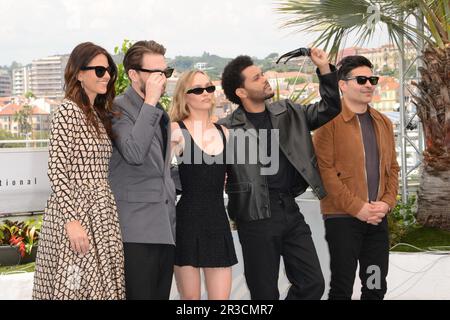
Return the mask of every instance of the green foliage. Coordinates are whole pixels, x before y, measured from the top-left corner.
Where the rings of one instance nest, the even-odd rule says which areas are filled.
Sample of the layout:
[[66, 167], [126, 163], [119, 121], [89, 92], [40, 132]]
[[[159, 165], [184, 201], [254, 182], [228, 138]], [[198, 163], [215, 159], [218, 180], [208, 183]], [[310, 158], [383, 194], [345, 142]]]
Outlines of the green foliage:
[[[212, 80], [220, 80], [224, 68], [231, 58], [225, 58], [204, 52], [202, 56], [198, 57], [192, 56], [177, 56], [172, 60], [170, 61], [170, 65], [175, 68], [179, 72], [185, 72], [183, 71], [194, 69], [196, 63], [202, 62], [207, 63], [207, 67], [206, 71]], [[288, 64], [274, 64], [279, 55], [278, 53], [272, 53], [263, 59], [259, 59], [256, 57], [252, 57], [255, 64], [261, 67], [263, 71], [273, 70], [279, 72], [298, 71], [298, 65]]]
[[[123, 63], [118, 63], [118, 77], [115, 86], [116, 91], [116, 95], [122, 94], [130, 84], [130, 81], [126, 73], [124, 68]], [[120, 47], [118, 46], [114, 48], [114, 53], [119, 56], [122, 60], [126, 53], [133, 44], [133, 42], [129, 40], [125, 39]], [[167, 111], [169, 107], [171, 102], [171, 98], [167, 95], [163, 95], [160, 100], [160, 102], [164, 109]]]
[[319, 83], [320, 82], [317, 74], [313, 74], [312, 78], [312, 82], [315, 83]]
[[164, 109], [164, 110], [168, 111], [170, 107], [171, 101], [172, 99], [166, 94], [164, 94], [160, 99], [160, 103]]
[[20, 139], [10, 132], [0, 128], [0, 140], [22, 140]]
[[184, 72], [195, 68], [195, 64], [200, 63], [206, 63], [207, 65], [205, 70], [208, 74], [209, 77], [213, 80], [219, 80], [225, 66], [232, 59], [228, 58], [224, 58], [205, 52], [200, 57], [190, 56], [177, 56], [169, 62], [171, 66], [175, 68], [179, 72]]
[[391, 69], [387, 66], [383, 66], [382, 70], [379, 73], [379, 75], [383, 76], [387, 76], [394, 77], [394, 76], [398, 75], [398, 71]]
[[[307, 96], [305, 98], [301, 99], [300, 98], [304, 92], [308, 84], [306, 83], [301, 90], [294, 90], [287, 98], [295, 103], [297, 103], [301, 105], [305, 105], [310, 104], [312, 100], [316, 98], [318, 94], [316, 92], [312, 92]], [[280, 90], [280, 86], [277, 78], [275, 93], [273, 100], [276, 101], [280, 101], [281, 99]], [[295, 81], [292, 85], [296, 85]]]
[[[409, 244], [424, 250], [449, 250], [450, 242], [450, 232], [430, 227], [418, 226], [409, 232], [402, 238], [401, 243]], [[411, 252], [416, 252], [419, 250], [406, 246], [399, 245], [396, 249], [396, 251]]]
[[26, 96], [24, 97], [28, 99], [32, 98], [36, 98], [36, 97], [33, 92], [29, 91], [27, 92], [26, 92], [24, 96]]
[[27, 136], [30, 132], [31, 134], [32, 127], [30, 122], [29, 122], [32, 115], [32, 106], [28, 105], [24, 105], [22, 109], [16, 112], [14, 116], [14, 121], [18, 122], [20, 136]]
[[35, 262], [27, 264], [12, 266], [0, 266], [0, 275], [5, 274], [10, 274], [28, 272], [34, 272], [35, 270]]
[[406, 235], [413, 230], [418, 227], [416, 220], [417, 209], [416, 196], [410, 196], [406, 204], [402, 203], [400, 196], [396, 205], [388, 216], [389, 231], [390, 237], [390, 245], [391, 247], [401, 242]]
[[[283, 26], [295, 28], [297, 31], [320, 32], [313, 46], [323, 46], [326, 51], [330, 50], [330, 56], [332, 60], [336, 59], [338, 51], [351, 34], [358, 46], [362, 46], [374, 38], [379, 31], [378, 26], [385, 27], [390, 38], [399, 48], [402, 36], [407, 41], [412, 43], [416, 47], [420, 46], [418, 40], [422, 39], [434, 47], [444, 48], [450, 37], [450, 7], [447, 0], [381, 0], [377, 1], [367, 0], [330, 0], [326, 1], [320, 0], [303, 1], [299, 0], [285, 0], [278, 3], [276, 11], [284, 15], [289, 15]], [[420, 14], [424, 16], [424, 22], [425, 33], [410, 23], [411, 18], [421, 18]]]
[[[117, 65], [118, 69], [118, 75], [117, 80], [115, 84], [115, 87], [116, 95], [119, 95], [123, 93], [130, 84], [130, 81], [126, 73], [122, 62], [121, 62]], [[122, 44], [121, 46], [118, 46], [114, 48], [114, 53], [119, 56], [123, 58], [128, 50], [133, 44], [134, 43], [129, 40], [125, 39]]]
[[285, 79], [285, 83], [286, 82], [290, 85], [292, 85], [304, 83], [307, 81], [305, 78], [301, 77], [298, 78], [294, 77], [292, 78]]
[[279, 54], [275, 52], [270, 54], [264, 59], [267, 60], [273, 60], [278, 59]]
[[42, 224], [42, 218], [38, 219], [30, 219], [22, 222], [14, 221], [7, 220], [0, 224], [0, 246], [4, 246], [9, 245], [18, 247], [20, 252], [22, 249], [24, 254], [30, 255], [32, 250], [37, 244], [39, 240], [39, 237]]
[[[8, 131], [5, 130], [0, 128], [0, 141], [3, 140], [24, 140], [24, 138], [22, 137], [18, 137]], [[16, 148], [24, 145], [22, 144], [12, 143], [9, 143], [5, 144], [0, 144], [0, 148]]]
[[200, 58], [196, 57], [182, 56], [176, 56], [174, 60], [171, 61], [171, 65], [176, 69], [181, 72], [188, 70], [193, 68], [195, 63], [199, 62]]

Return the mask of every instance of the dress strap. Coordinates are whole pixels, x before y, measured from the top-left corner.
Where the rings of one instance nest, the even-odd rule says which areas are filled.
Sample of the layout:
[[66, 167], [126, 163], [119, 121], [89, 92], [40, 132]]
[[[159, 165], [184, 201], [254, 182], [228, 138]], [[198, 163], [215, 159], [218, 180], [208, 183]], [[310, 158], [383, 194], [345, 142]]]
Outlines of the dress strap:
[[185, 121], [179, 120], [181, 121], [177, 121], [178, 125], [179, 125], [182, 132], [183, 136], [185, 140], [185, 142], [188, 141], [190, 141], [191, 151], [192, 155], [194, 151], [194, 141], [191, 135], [184, 122]]
[[184, 137], [186, 140], [186, 138], [194, 140], [193, 139], [191, 135], [184, 122], [184, 121], [181, 120], [177, 122], [179, 124], [180, 128], [182, 131]]
[[215, 125], [217, 129], [220, 133], [222, 137], [224, 149], [225, 151], [226, 143], [226, 137], [224, 132], [222, 126], [216, 123], [213, 124]]
[[181, 129], [186, 129], [187, 131], [187, 128], [183, 121], [181, 120], [177, 122]]

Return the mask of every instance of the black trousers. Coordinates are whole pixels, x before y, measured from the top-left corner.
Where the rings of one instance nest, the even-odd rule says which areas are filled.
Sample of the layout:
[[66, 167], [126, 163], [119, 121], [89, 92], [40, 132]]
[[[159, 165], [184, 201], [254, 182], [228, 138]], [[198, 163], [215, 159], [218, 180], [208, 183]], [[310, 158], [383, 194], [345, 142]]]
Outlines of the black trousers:
[[172, 282], [175, 252], [175, 246], [172, 245], [160, 244], [124, 243], [125, 271], [126, 300], [167, 300], [169, 299]]
[[358, 261], [360, 265], [359, 275], [362, 285], [361, 294], [361, 300], [382, 300], [387, 290], [387, 286], [386, 279], [388, 271], [389, 257], [389, 239], [387, 218], [385, 217], [380, 224], [376, 226], [368, 224], [359, 220], [360, 219], [349, 217], [351, 218], [333, 218], [325, 220], [326, 238], [329, 247], [330, 255], [331, 280], [330, 285], [329, 300], [350, 300], [352, 295], [355, 276]]
[[280, 261], [280, 257], [283, 257], [287, 277], [291, 284], [286, 299], [320, 299], [324, 291], [324, 280], [319, 261], [311, 236], [311, 232], [292, 195], [274, 193], [270, 193], [271, 218], [247, 222], [237, 222], [238, 232], [243, 254], [246, 282], [253, 300], [279, 300], [278, 280]]

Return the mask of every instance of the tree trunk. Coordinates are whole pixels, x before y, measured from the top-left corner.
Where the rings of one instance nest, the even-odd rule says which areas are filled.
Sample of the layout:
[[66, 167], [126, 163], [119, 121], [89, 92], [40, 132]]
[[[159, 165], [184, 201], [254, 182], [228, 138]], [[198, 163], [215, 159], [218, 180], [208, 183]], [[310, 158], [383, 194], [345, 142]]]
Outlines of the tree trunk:
[[417, 218], [418, 222], [426, 226], [435, 227], [445, 230], [450, 231], [450, 170], [444, 170], [442, 171], [434, 170], [429, 166], [422, 166], [421, 171], [421, 178], [418, 196], [418, 207]]

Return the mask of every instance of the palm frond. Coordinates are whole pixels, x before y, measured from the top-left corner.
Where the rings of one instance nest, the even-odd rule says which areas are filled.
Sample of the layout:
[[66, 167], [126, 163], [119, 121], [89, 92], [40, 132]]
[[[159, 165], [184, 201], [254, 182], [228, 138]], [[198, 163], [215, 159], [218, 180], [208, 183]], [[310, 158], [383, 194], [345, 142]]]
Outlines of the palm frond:
[[[325, 50], [330, 51], [330, 57], [335, 58], [342, 44], [349, 34], [356, 34], [355, 40], [359, 44], [364, 44], [371, 40], [377, 33], [376, 27], [384, 25], [387, 30], [390, 40], [398, 46], [403, 39], [417, 47], [419, 38], [432, 45], [442, 45], [443, 41], [442, 36], [446, 24], [442, 21], [449, 18], [444, 14], [436, 14], [438, 6], [442, 7], [441, 11], [446, 12], [446, 6], [442, 3], [449, 0], [440, 1], [434, 0], [383, 0], [379, 1], [363, 0], [289, 0], [277, 2], [277, 12], [289, 16], [282, 24], [282, 28], [293, 28], [297, 31], [321, 32], [314, 43], [315, 46], [323, 46]], [[425, 24], [426, 31], [431, 33], [432, 37], [421, 31], [413, 25], [409, 23], [409, 19], [418, 17], [417, 7], [429, 18]]]

